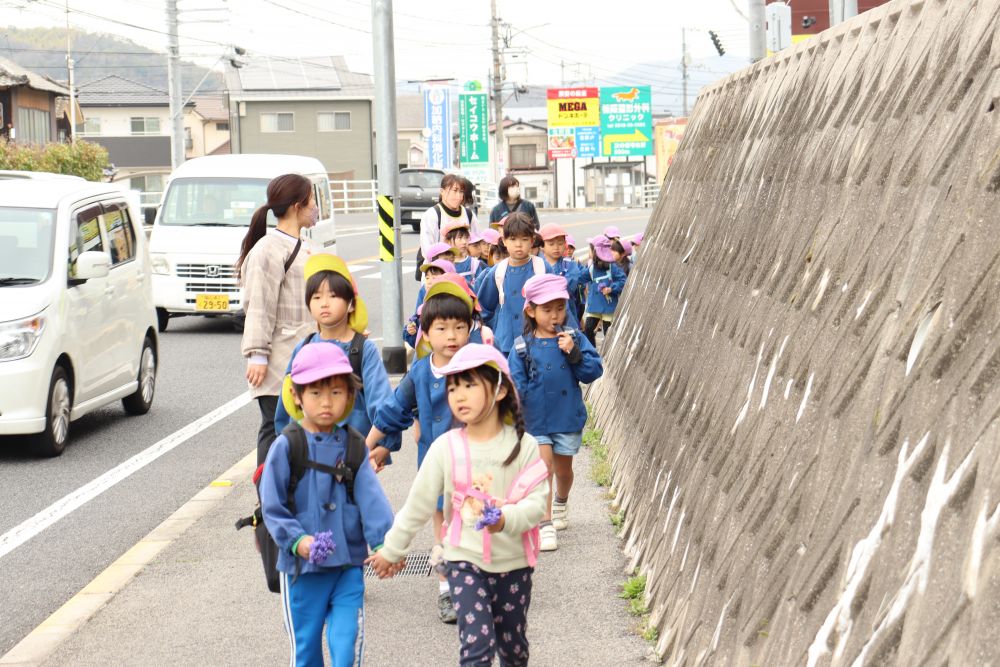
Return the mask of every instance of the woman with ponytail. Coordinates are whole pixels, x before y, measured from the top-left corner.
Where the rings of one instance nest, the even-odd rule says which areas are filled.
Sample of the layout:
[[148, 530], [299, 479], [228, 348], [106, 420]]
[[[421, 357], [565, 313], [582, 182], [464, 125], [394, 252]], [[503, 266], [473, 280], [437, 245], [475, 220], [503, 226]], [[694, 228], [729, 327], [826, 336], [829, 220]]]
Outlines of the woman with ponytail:
[[[296, 343], [313, 330], [314, 322], [305, 302], [304, 269], [308, 253], [302, 246], [300, 231], [316, 224], [318, 209], [310, 179], [297, 174], [286, 174], [272, 180], [267, 187], [267, 202], [254, 213], [236, 265], [236, 270], [244, 288], [243, 305], [246, 317], [241, 347], [242, 354], [247, 360], [247, 378], [252, 396], [257, 399], [261, 414], [257, 453], [258, 464], [262, 463], [275, 436], [274, 418], [285, 370]], [[268, 211], [277, 219], [277, 227], [267, 229]]]

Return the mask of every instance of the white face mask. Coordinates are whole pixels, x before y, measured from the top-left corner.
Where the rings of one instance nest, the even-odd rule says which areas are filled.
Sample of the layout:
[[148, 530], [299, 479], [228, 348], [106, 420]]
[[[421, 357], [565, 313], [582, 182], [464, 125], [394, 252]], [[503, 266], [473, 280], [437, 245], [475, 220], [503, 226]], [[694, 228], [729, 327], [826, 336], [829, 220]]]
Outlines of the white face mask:
[[520, 195], [520, 191], [518, 186], [513, 186], [508, 189], [508, 197], [511, 199], [517, 199]]

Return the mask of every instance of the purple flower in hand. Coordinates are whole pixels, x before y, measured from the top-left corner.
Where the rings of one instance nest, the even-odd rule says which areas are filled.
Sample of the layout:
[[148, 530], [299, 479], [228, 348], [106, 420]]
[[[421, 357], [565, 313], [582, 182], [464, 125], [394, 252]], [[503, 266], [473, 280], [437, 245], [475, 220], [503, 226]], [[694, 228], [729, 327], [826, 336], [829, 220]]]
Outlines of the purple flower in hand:
[[335, 544], [333, 540], [331, 531], [324, 531], [316, 534], [310, 548], [309, 563], [318, 565], [323, 564], [329, 556], [335, 549]]
[[477, 530], [481, 530], [486, 527], [494, 525], [499, 522], [502, 515], [501, 510], [495, 506], [492, 502], [485, 504], [483, 509], [481, 518], [477, 522], [475, 528]]

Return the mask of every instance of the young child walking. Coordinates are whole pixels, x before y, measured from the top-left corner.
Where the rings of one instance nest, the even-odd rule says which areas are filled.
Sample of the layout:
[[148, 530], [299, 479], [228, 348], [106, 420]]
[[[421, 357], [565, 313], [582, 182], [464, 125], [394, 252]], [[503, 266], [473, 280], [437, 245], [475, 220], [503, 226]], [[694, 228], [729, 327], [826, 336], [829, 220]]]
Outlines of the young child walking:
[[596, 332], [599, 325], [606, 336], [614, 317], [619, 297], [625, 285], [626, 277], [624, 273], [615, 262], [611, 249], [611, 241], [603, 237], [597, 237], [591, 241], [591, 264], [589, 270], [585, 272], [582, 279], [587, 288], [584, 317], [584, 332], [590, 343], [596, 347]]
[[460, 666], [490, 665], [498, 652], [501, 666], [510, 667], [528, 665], [527, 615], [531, 600], [533, 570], [537, 556], [537, 526], [543, 515], [548, 486], [546, 466], [540, 459], [536, 440], [526, 432], [506, 359], [492, 346], [470, 344], [458, 352], [442, 370], [447, 379], [449, 408], [454, 419], [465, 425], [436, 438], [381, 549], [367, 561], [381, 578], [397, 572], [416, 533], [427, 523], [434, 511], [436, 499], [444, 493], [449, 499], [443, 569], [447, 573], [458, 618]]
[[486, 263], [471, 254], [470, 249], [470, 226], [465, 220], [459, 219], [457, 220], [449, 220], [442, 228], [442, 235], [446, 243], [450, 245], [453, 257], [452, 261], [455, 267], [455, 272], [462, 276], [471, 286], [482, 271], [486, 270]]
[[567, 311], [566, 326], [573, 329], [579, 329], [579, 314], [576, 307], [577, 299], [575, 298], [579, 291], [582, 268], [572, 256], [567, 257], [567, 249], [569, 237], [565, 230], [559, 225], [552, 223], [547, 223], [541, 227], [538, 233], [542, 241], [542, 255], [545, 261], [548, 272], [565, 278], [572, 305]]
[[547, 272], [544, 259], [530, 255], [535, 239], [535, 230], [532, 220], [525, 213], [516, 212], [507, 216], [504, 223], [504, 245], [509, 253], [509, 258], [500, 261], [482, 276], [477, 288], [477, 295], [482, 308], [483, 320], [495, 331], [496, 345], [505, 357], [509, 354], [514, 340], [523, 330], [523, 300], [522, 290], [527, 279], [534, 275], [541, 275]]
[[423, 283], [418, 291], [414, 313], [409, 319], [404, 327], [403, 340], [412, 347], [415, 347], [419, 328], [419, 316], [421, 307], [426, 297], [427, 291], [432, 287], [434, 283], [444, 275], [450, 273], [455, 274], [455, 266], [450, 260], [442, 259], [437, 259], [423, 264], [420, 268], [423, 275]]
[[[367, 338], [368, 315], [366, 305], [346, 264], [342, 258], [326, 253], [318, 253], [310, 256], [305, 265], [306, 303], [318, 329], [297, 344], [289, 361], [274, 419], [275, 435], [279, 435], [291, 419], [301, 420], [302, 414], [294, 397], [290, 373], [295, 359], [304, 345], [319, 342], [332, 343], [344, 352], [363, 384], [358, 388], [347, 423], [363, 435], [369, 432], [376, 407], [381, 403], [391, 400], [393, 391], [377, 345]], [[402, 439], [394, 435], [377, 444], [387, 453], [398, 449]]]
[[362, 663], [364, 603], [363, 564], [371, 549], [378, 550], [392, 522], [392, 510], [371, 466], [362, 464], [355, 475], [345, 464], [348, 444], [350, 427], [344, 424], [356, 395], [358, 381], [344, 352], [336, 345], [313, 343], [302, 347], [292, 364], [293, 398], [302, 411], [301, 427], [305, 432], [309, 462], [300, 481], [290, 490], [289, 441], [281, 434], [270, 447], [259, 485], [263, 521], [279, 548], [277, 567], [286, 628], [290, 640], [292, 665], [313, 667], [324, 664], [322, 641], [324, 626], [333, 666], [346, 667]]
[[[556, 275], [530, 277], [525, 286], [525, 335], [517, 339], [509, 360], [512, 378], [522, 400], [526, 427], [538, 442], [542, 458], [549, 468], [550, 493], [540, 531], [541, 551], [554, 551], [558, 548], [557, 531], [566, 529], [569, 524], [568, 500], [574, 479], [573, 459], [582, 444], [582, 432], [587, 420], [587, 412], [580, 385], [592, 383], [603, 374], [602, 361], [595, 348], [579, 331], [564, 328], [571, 302], [566, 279]], [[550, 487], [554, 475], [555, 487]]]
[[[449, 291], [443, 280], [431, 288], [432, 292], [424, 302], [420, 316], [421, 333], [430, 347], [431, 353], [416, 360], [395, 390], [393, 399], [380, 405], [373, 420], [373, 426], [367, 437], [368, 447], [375, 447], [379, 440], [391, 434], [400, 434], [418, 421], [417, 448], [418, 471], [434, 440], [450, 429], [452, 419], [448, 404], [443, 370], [458, 351], [468, 343], [471, 329], [473, 325], [474, 299], [462, 290]], [[437, 604], [438, 618], [445, 623], [453, 623], [457, 620], [447, 580], [442, 576], [439, 581]], [[443, 501], [440, 501], [434, 517], [435, 535], [439, 535], [443, 519]], [[383, 461], [374, 456], [373, 461], [378, 469]], [[442, 550], [436, 548], [435, 555]]]

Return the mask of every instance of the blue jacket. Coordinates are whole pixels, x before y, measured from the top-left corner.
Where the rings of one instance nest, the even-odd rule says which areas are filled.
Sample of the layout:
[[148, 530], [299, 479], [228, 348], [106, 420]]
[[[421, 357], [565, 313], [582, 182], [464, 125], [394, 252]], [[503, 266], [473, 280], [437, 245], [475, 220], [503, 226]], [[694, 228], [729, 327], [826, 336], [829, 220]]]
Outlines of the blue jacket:
[[482, 309], [482, 320], [493, 329], [495, 337], [495, 345], [505, 356], [510, 352], [515, 338], [523, 333], [524, 321], [523, 317], [524, 299], [522, 292], [525, 281], [534, 276], [533, 261], [520, 266], [508, 265], [504, 279], [503, 289], [505, 296], [505, 304], [501, 307], [499, 303], [499, 294], [495, 277], [496, 265], [483, 274], [477, 288], [477, 296]]
[[[275, 440], [268, 453], [259, 487], [262, 513], [266, 527], [279, 547], [277, 570], [293, 574], [298, 560], [301, 572], [317, 572], [325, 569], [346, 566], [361, 566], [370, 548], [374, 549], [380, 546], [393, 521], [392, 509], [372, 468], [365, 462], [360, 466], [354, 484], [354, 503], [348, 502], [346, 486], [327, 473], [307, 468], [294, 493], [296, 512], [294, 517], [287, 506], [287, 494], [290, 475], [287, 439], [282, 435]], [[310, 460], [333, 466], [346, 456], [347, 429], [336, 427], [333, 433], [306, 433]], [[290, 549], [302, 535], [312, 535], [330, 530], [336, 548], [322, 565], [314, 565], [294, 555]]]
[[436, 378], [432, 373], [430, 363], [431, 356], [429, 355], [415, 362], [396, 388], [393, 399], [380, 404], [374, 415], [373, 422], [378, 429], [387, 434], [398, 434], [410, 427], [415, 420], [414, 411], [416, 411], [420, 426], [417, 456], [418, 468], [434, 440], [452, 428], [453, 417], [447, 399], [446, 378]]
[[470, 257], [454, 263], [457, 273], [465, 279], [468, 285], [472, 288], [477, 278], [488, 268], [487, 264], [484, 260], [477, 258]]
[[570, 296], [570, 301], [568, 305], [566, 324], [567, 328], [579, 329], [580, 327], [577, 315], [578, 305], [580, 301], [579, 297], [582, 268], [580, 264], [574, 260], [563, 257], [554, 265], [550, 265], [546, 259], [547, 272], [565, 277], [567, 281], [567, 290]]
[[558, 348], [558, 339], [536, 338], [530, 335], [525, 337], [531, 369], [526, 368], [525, 359], [514, 349], [508, 359], [512, 378], [521, 400], [527, 432], [537, 436], [558, 433], [576, 433], [582, 431], [587, 421], [587, 412], [580, 385], [592, 383], [603, 374], [602, 360], [596, 350], [580, 332], [576, 331], [573, 336], [577, 347], [568, 355]]
[[[585, 307], [585, 312], [593, 314], [613, 314], [617, 307], [619, 297], [624, 287], [626, 280], [625, 274], [617, 264], [611, 263], [608, 270], [596, 271], [592, 265], [583, 275], [582, 280], [587, 286], [587, 297]], [[611, 295], [605, 296], [599, 289], [608, 285], [612, 288]]]
[[[377, 346], [369, 340], [365, 340], [362, 352], [362, 390], [357, 393], [353, 410], [346, 422], [366, 437], [371, 428], [375, 411], [377, 406], [392, 399], [393, 390], [383, 363]], [[350, 343], [321, 339], [316, 332], [307, 339], [300, 342], [293, 351], [286, 370], [286, 375], [291, 372], [292, 363], [302, 346], [308, 342], [326, 342], [336, 344], [349, 356]], [[280, 435], [285, 426], [289, 423], [290, 418], [279, 396], [275, 416], [275, 435]], [[391, 437], [386, 437], [381, 444], [391, 451], [398, 451], [401, 446], [401, 438], [398, 434]]]

